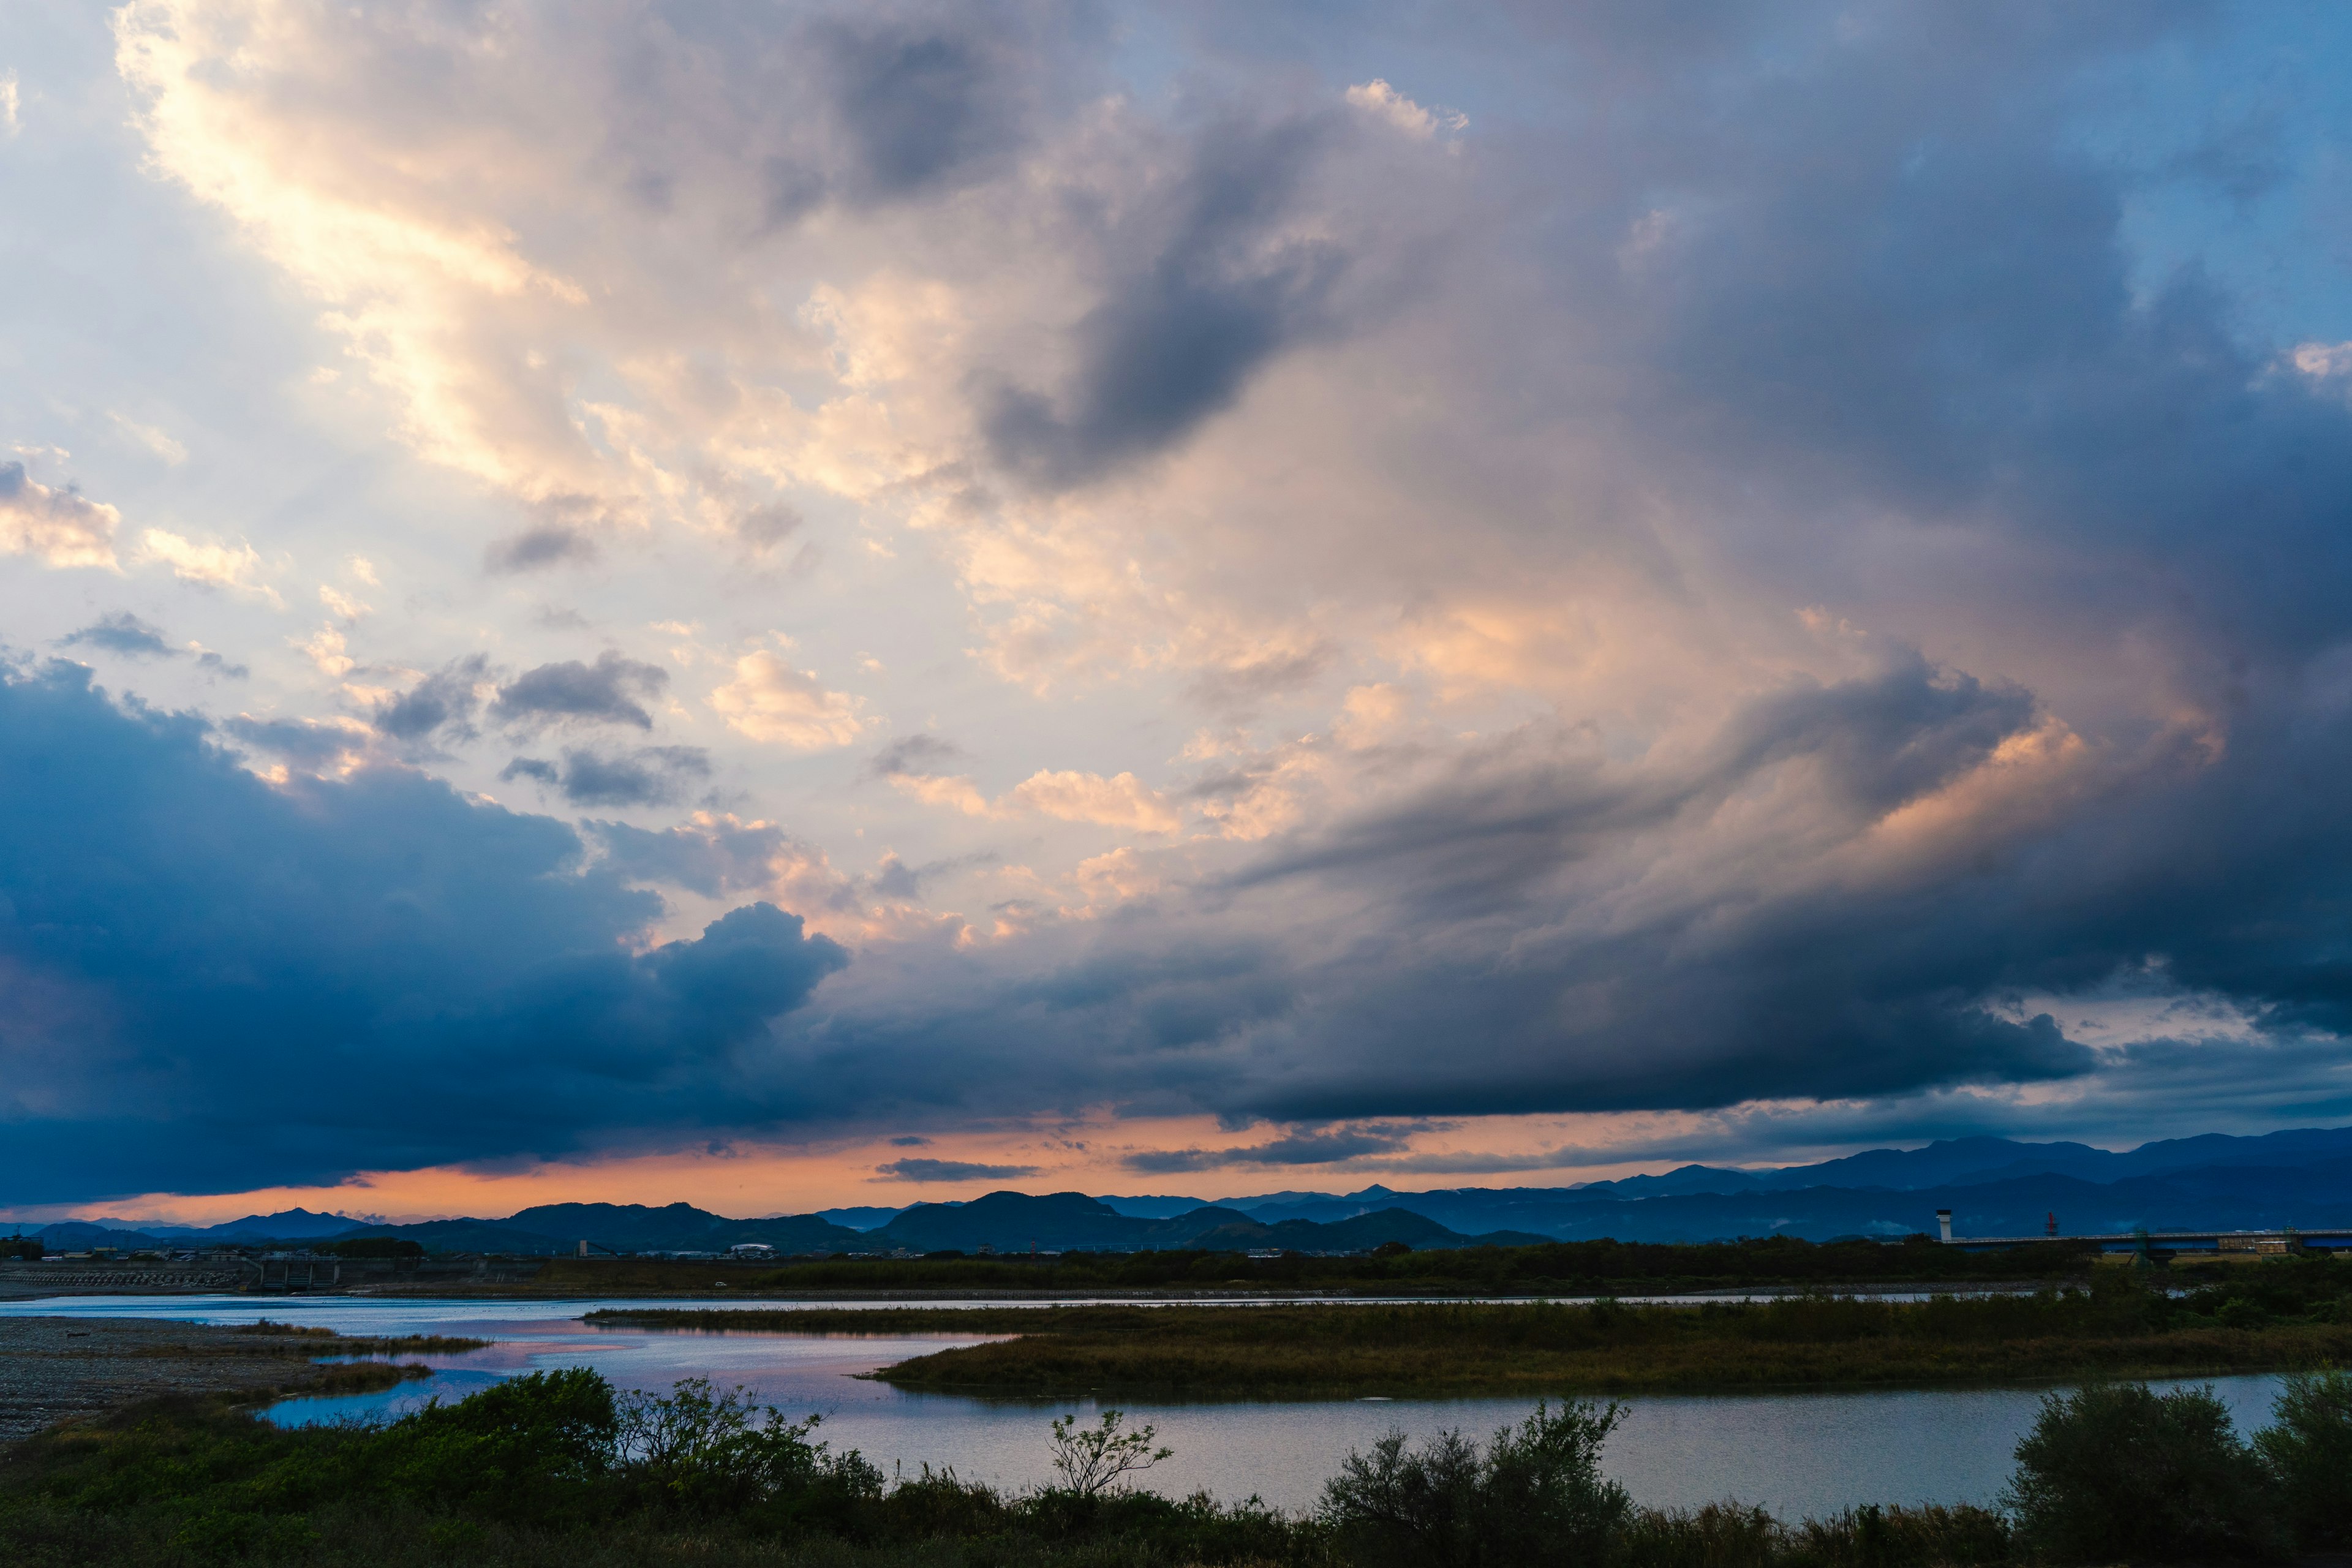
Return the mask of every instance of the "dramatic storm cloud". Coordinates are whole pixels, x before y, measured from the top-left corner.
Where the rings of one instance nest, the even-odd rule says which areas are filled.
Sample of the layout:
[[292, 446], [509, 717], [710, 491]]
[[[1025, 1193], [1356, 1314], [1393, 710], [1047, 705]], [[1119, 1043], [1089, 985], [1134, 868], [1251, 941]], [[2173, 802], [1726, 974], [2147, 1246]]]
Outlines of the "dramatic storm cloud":
[[0, 801], [10, 893], [0, 952], [10, 979], [10, 1026], [0, 1041], [0, 1110], [10, 1125], [0, 1180], [21, 1201], [44, 1203], [93, 1189], [332, 1178], [352, 1170], [354, 1143], [371, 1159], [429, 1163], [511, 1146], [553, 1152], [612, 1131], [628, 1102], [668, 1101], [665, 1118], [732, 1123], [737, 1095], [759, 1091], [787, 1114], [795, 1093], [782, 1079], [771, 1027], [847, 960], [843, 949], [763, 902], [734, 910], [695, 938], [638, 951], [626, 943], [657, 902], [584, 861], [581, 839], [562, 824], [467, 802], [435, 779], [394, 768], [272, 790], [209, 744], [198, 721], [114, 710], [76, 668], [57, 665], [0, 684]]
[[2, 1204], [583, 1163], [788, 1156], [863, 1185], [1406, 1172], [1433, 1181], [1977, 1131], [2127, 1138], [2352, 1115], [2341, 927], [2352, 849], [2352, 320], [2341, 16], [2302, 5], [1358, 6], [1062, 3], [433, 5], [328, 12], [280, 0], [137, 0], [110, 16], [26, 12], [19, 132], [0, 151], [16, 209], [59, 215], [0, 263], [13, 355], [0, 365], [0, 582], [17, 662], [0, 700], [6, 788]]

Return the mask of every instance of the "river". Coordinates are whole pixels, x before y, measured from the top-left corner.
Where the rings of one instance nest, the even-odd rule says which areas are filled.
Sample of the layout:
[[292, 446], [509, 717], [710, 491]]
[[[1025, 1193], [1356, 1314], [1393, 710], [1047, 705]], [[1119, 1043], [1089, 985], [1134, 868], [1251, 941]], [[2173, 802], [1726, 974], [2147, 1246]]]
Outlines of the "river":
[[[680, 1301], [429, 1300], [346, 1297], [62, 1298], [0, 1303], [0, 1315], [131, 1316], [232, 1324], [268, 1319], [357, 1334], [448, 1333], [497, 1341], [481, 1352], [422, 1356], [436, 1374], [379, 1395], [287, 1401], [268, 1413], [282, 1424], [397, 1414], [431, 1397], [454, 1398], [520, 1372], [575, 1365], [594, 1367], [619, 1387], [663, 1391], [686, 1376], [751, 1386], [790, 1415], [823, 1415], [819, 1436], [910, 1474], [924, 1463], [1011, 1489], [1048, 1479], [1046, 1432], [1053, 1416], [1075, 1411], [1090, 1421], [1097, 1401], [998, 1400], [903, 1392], [855, 1374], [984, 1335], [821, 1336], [594, 1328], [579, 1314], [600, 1308], [679, 1307]], [[1687, 1507], [1730, 1497], [1794, 1519], [1865, 1503], [1993, 1502], [2042, 1396], [2035, 1389], [1965, 1389], [1639, 1396], [1606, 1450], [1605, 1468], [1643, 1505]], [[1285, 1509], [1308, 1508], [1345, 1456], [1398, 1427], [1417, 1437], [1451, 1426], [1480, 1435], [1526, 1415], [1528, 1401], [1482, 1397], [1332, 1402], [1115, 1402], [1177, 1452], [1146, 1480], [1171, 1496], [1203, 1489], [1228, 1501], [1255, 1494]], [[2211, 1379], [2244, 1433], [2267, 1423], [2276, 1376]]]

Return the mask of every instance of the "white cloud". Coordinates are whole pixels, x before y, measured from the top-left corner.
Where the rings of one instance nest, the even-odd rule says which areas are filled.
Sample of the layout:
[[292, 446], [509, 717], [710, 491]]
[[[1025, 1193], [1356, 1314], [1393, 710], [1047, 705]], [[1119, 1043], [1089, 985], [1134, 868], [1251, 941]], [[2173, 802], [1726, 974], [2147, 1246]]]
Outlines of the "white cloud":
[[1468, 116], [1455, 111], [1433, 111], [1397, 91], [1385, 79], [1378, 79], [1348, 88], [1344, 99], [1352, 106], [1377, 116], [1416, 138], [1428, 139], [1441, 130], [1457, 132], [1467, 128]]
[[1141, 784], [1133, 773], [1124, 772], [1110, 777], [1087, 772], [1041, 770], [992, 802], [969, 776], [959, 774], [892, 773], [889, 782], [903, 794], [929, 805], [952, 809], [970, 816], [1003, 819], [1032, 813], [1061, 819], [1151, 833], [1172, 833], [1181, 824], [1181, 816], [1161, 794]]
[[116, 426], [167, 464], [175, 467], [184, 463], [189, 455], [186, 447], [158, 427], [136, 422], [119, 413], [110, 413], [110, 417]]
[[735, 662], [735, 679], [711, 692], [710, 704], [734, 730], [755, 740], [779, 743], [800, 750], [818, 750], [849, 743], [866, 727], [855, 697], [824, 689], [813, 672], [797, 670], [774, 653], [763, 650], [744, 656]]
[[2291, 353], [2292, 362], [2299, 371], [2315, 379], [2326, 379], [2352, 374], [2352, 341], [2331, 344], [2316, 342], [2310, 342], [2297, 345]]
[[895, 774], [890, 781], [896, 788], [928, 805], [950, 807], [971, 816], [989, 816], [998, 812], [970, 777], [962, 775], [926, 775]]
[[332, 613], [347, 620], [356, 620], [371, 613], [373, 607], [345, 595], [330, 585], [321, 584], [318, 591], [320, 603]]
[[12, 137], [20, 130], [20, 92], [18, 76], [13, 69], [0, 75], [0, 129]]
[[1174, 832], [1181, 819], [1162, 795], [1142, 784], [1132, 773], [1124, 772], [1109, 777], [1076, 771], [1040, 771], [1013, 789], [1007, 800], [1051, 817], [1154, 833]]
[[337, 679], [349, 673], [357, 662], [348, 655], [346, 640], [342, 633], [331, 625], [323, 625], [310, 638], [291, 641], [291, 645], [306, 655], [321, 673]]
[[115, 507], [88, 500], [73, 488], [53, 489], [30, 479], [23, 463], [0, 464], [0, 550], [38, 556], [50, 566], [95, 566], [111, 569], [117, 564], [111, 540], [121, 520]]
[[218, 542], [197, 542], [167, 531], [148, 528], [142, 534], [137, 561], [166, 563], [180, 581], [237, 591], [282, 605], [277, 590], [257, 580], [263, 563], [250, 544], [241, 541], [233, 545]]

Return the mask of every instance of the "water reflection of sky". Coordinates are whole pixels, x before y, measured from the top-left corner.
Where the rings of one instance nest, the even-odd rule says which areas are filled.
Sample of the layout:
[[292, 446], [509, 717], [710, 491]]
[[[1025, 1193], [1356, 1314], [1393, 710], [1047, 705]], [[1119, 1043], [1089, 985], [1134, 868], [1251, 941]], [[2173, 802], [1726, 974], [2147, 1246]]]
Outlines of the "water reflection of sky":
[[[227, 1324], [272, 1320], [368, 1335], [442, 1334], [495, 1339], [486, 1350], [420, 1356], [435, 1375], [377, 1394], [284, 1402], [269, 1414], [286, 1424], [395, 1415], [433, 1397], [457, 1398], [518, 1372], [591, 1365], [620, 1387], [661, 1390], [689, 1375], [751, 1387], [791, 1416], [823, 1415], [819, 1436], [911, 1472], [922, 1463], [1011, 1488], [1046, 1479], [1046, 1426], [1056, 1414], [1096, 1410], [1096, 1400], [1008, 1401], [904, 1392], [855, 1374], [984, 1335], [793, 1335], [742, 1331], [676, 1332], [590, 1326], [577, 1314], [600, 1308], [676, 1307], [678, 1301], [559, 1301], [226, 1297], [87, 1298], [0, 1303], [0, 1314], [150, 1317]], [[2009, 1475], [2014, 1445], [2031, 1424], [2041, 1394], [2021, 1388], [1640, 1397], [1608, 1448], [1607, 1468], [1644, 1504], [1686, 1506], [1733, 1497], [1790, 1515], [1829, 1512], [1863, 1502], [1991, 1501]], [[1150, 1476], [1155, 1489], [1177, 1494], [1202, 1487], [1225, 1499], [1258, 1494], [1282, 1507], [1308, 1507], [1349, 1451], [1365, 1447], [1394, 1426], [1419, 1436], [1453, 1426], [1479, 1435], [1526, 1415], [1528, 1400], [1477, 1398], [1297, 1403], [1118, 1401], [1133, 1419], [1152, 1422], [1178, 1456]], [[2266, 1424], [2275, 1377], [2215, 1379], [2243, 1432]]]

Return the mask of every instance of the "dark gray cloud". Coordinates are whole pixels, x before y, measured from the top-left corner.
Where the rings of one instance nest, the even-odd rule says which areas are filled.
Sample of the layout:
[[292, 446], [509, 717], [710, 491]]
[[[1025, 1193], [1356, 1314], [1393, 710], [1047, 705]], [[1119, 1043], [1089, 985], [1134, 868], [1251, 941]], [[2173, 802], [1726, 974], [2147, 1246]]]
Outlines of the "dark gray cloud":
[[879, 1178], [891, 1181], [922, 1184], [962, 1182], [979, 1179], [1014, 1179], [1036, 1175], [1038, 1168], [1031, 1165], [982, 1163], [917, 1157], [890, 1162], [876, 1168]]
[[345, 780], [264, 784], [214, 746], [196, 720], [111, 708], [74, 667], [58, 666], [0, 683], [0, 951], [12, 976], [11, 1026], [0, 1037], [0, 1186], [17, 1203], [64, 1202], [149, 1190], [232, 1190], [275, 1181], [331, 1181], [356, 1170], [576, 1151], [657, 1124], [722, 1131], [803, 1113], [772, 1026], [848, 957], [767, 904], [739, 908], [694, 938], [640, 951], [632, 944], [659, 902], [584, 860], [580, 838], [563, 824], [469, 802], [443, 784], [405, 769], [363, 769]]
[[1130, 1170], [1143, 1173], [1165, 1174], [1242, 1166], [1330, 1164], [1369, 1156], [1393, 1153], [1407, 1147], [1415, 1130], [1368, 1127], [1301, 1131], [1257, 1144], [1225, 1150], [1140, 1151], [1124, 1157], [1121, 1163]]
[[709, 779], [711, 769], [708, 752], [699, 747], [663, 746], [610, 752], [589, 748], [570, 748], [562, 752], [561, 765], [541, 758], [515, 757], [499, 774], [503, 781], [525, 776], [559, 791], [570, 804], [586, 806], [645, 806], [677, 804]]
[[909, 1134], [894, 1137], [887, 1141], [892, 1147], [922, 1147], [930, 1145], [932, 1140], [925, 1136]]
[[[161, 628], [128, 611], [104, 614], [98, 620], [58, 639], [58, 646], [93, 647], [131, 658], [179, 658], [186, 651], [173, 645]], [[234, 679], [248, 679], [248, 667], [229, 661], [217, 652], [199, 649], [193, 656], [195, 666], [209, 675]]]
[[1246, 713], [1267, 700], [1292, 694], [1323, 676], [1338, 659], [1340, 651], [1327, 640], [1297, 652], [1272, 654], [1245, 662], [1203, 671], [1190, 682], [1187, 696], [1207, 707], [1234, 714]]
[[603, 752], [582, 748], [565, 752], [562, 787], [566, 800], [580, 805], [648, 805], [670, 804], [682, 800], [710, 777], [709, 755], [702, 748], [684, 746], [642, 747], [625, 752]]
[[885, 854], [871, 879], [873, 889], [886, 899], [914, 900], [920, 898], [921, 872], [905, 864], [895, 853]]
[[583, 564], [594, 561], [599, 552], [593, 536], [582, 528], [563, 523], [546, 523], [491, 543], [485, 552], [485, 568], [495, 574], [517, 574], [565, 563]]
[[1020, 94], [1005, 90], [1018, 79], [1019, 66], [1009, 56], [1016, 41], [996, 36], [976, 17], [960, 21], [942, 14], [921, 25], [864, 19], [823, 21], [810, 30], [831, 89], [834, 112], [850, 154], [853, 185], [872, 198], [895, 198], [914, 195], [992, 161], [1016, 144], [1023, 133]]
[[[774, 879], [773, 862], [793, 846], [791, 837], [775, 826], [730, 824], [646, 829], [618, 822], [591, 821], [583, 829], [603, 845], [607, 867], [629, 880], [673, 885], [713, 898], [763, 889]], [[545, 783], [556, 784], [560, 772], [551, 764], [541, 763], [529, 772]], [[512, 768], [524, 768], [520, 759]]]
[[894, 851], [886, 851], [870, 872], [860, 874], [851, 879], [852, 889], [886, 900], [912, 902], [923, 900], [926, 887], [936, 879], [954, 873], [1001, 864], [1003, 857], [995, 851], [979, 851], [917, 864], [908, 864]]
[[520, 728], [566, 721], [619, 723], [650, 731], [653, 718], [642, 704], [667, 687], [668, 673], [658, 666], [629, 659], [614, 650], [605, 650], [592, 665], [574, 660], [546, 664], [528, 670], [499, 689], [488, 710], [491, 719]]
[[278, 756], [306, 768], [316, 768], [364, 747], [365, 736], [333, 724], [304, 719], [258, 719], [240, 714], [220, 721], [219, 730], [244, 744]]
[[400, 697], [380, 705], [373, 713], [373, 722], [381, 732], [394, 739], [423, 747], [439, 739], [466, 740], [475, 735], [472, 721], [481, 707], [477, 689], [488, 679], [488, 658], [478, 654], [458, 658], [430, 673]]
[[1347, 260], [1328, 240], [1285, 233], [1294, 193], [1328, 130], [1320, 121], [1301, 120], [1267, 125], [1228, 123], [1195, 140], [1192, 163], [1173, 188], [1140, 204], [1142, 233], [1115, 238], [1137, 250], [1075, 331], [1076, 372], [1057, 397], [1021, 386], [999, 386], [986, 396], [984, 424], [992, 456], [1007, 468], [1054, 488], [1083, 483], [1129, 459], [1162, 450], [1234, 402], [1250, 376], [1281, 350], [1333, 328], [1329, 299]]
[[[631, 86], [669, 69], [690, 81], [697, 94], [733, 96], [737, 119], [726, 145], [710, 150], [757, 173], [750, 219], [761, 231], [793, 226], [831, 204], [862, 211], [948, 197], [1011, 169], [1033, 142], [1040, 116], [1049, 106], [1083, 99], [1099, 77], [1100, 9], [1089, 0], [1003, 0], [978, 8], [913, 0], [810, 6], [782, 16], [770, 5], [722, 3], [674, 11], [635, 30]], [[663, 214], [695, 179], [699, 149], [677, 146], [674, 120], [652, 121], [624, 126], [613, 147], [614, 182], [637, 209]], [[713, 58], [735, 63], [733, 72], [709, 68]]]
[[510, 782], [518, 778], [529, 778], [550, 787], [561, 785], [562, 770], [556, 763], [543, 759], [519, 756], [509, 761], [498, 776], [501, 782]]
[[933, 735], [918, 732], [891, 742], [877, 752], [867, 766], [868, 776], [882, 778], [894, 776], [933, 777], [951, 773], [967, 763], [971, 754], [955, 742]]
[[103, 615], [95, 622], [59, 639], [59, 646], [90, 647], [130, 657], [174, 657], [177, 653], [162, 630], [128, 611]]
[[737, 536], [751, 550], [763, 552], [774, 549], [803, 526], [804, 520], [798, 510], [782, 503], [770, 503], [746, 509], [736, 518], [734, 526]]

